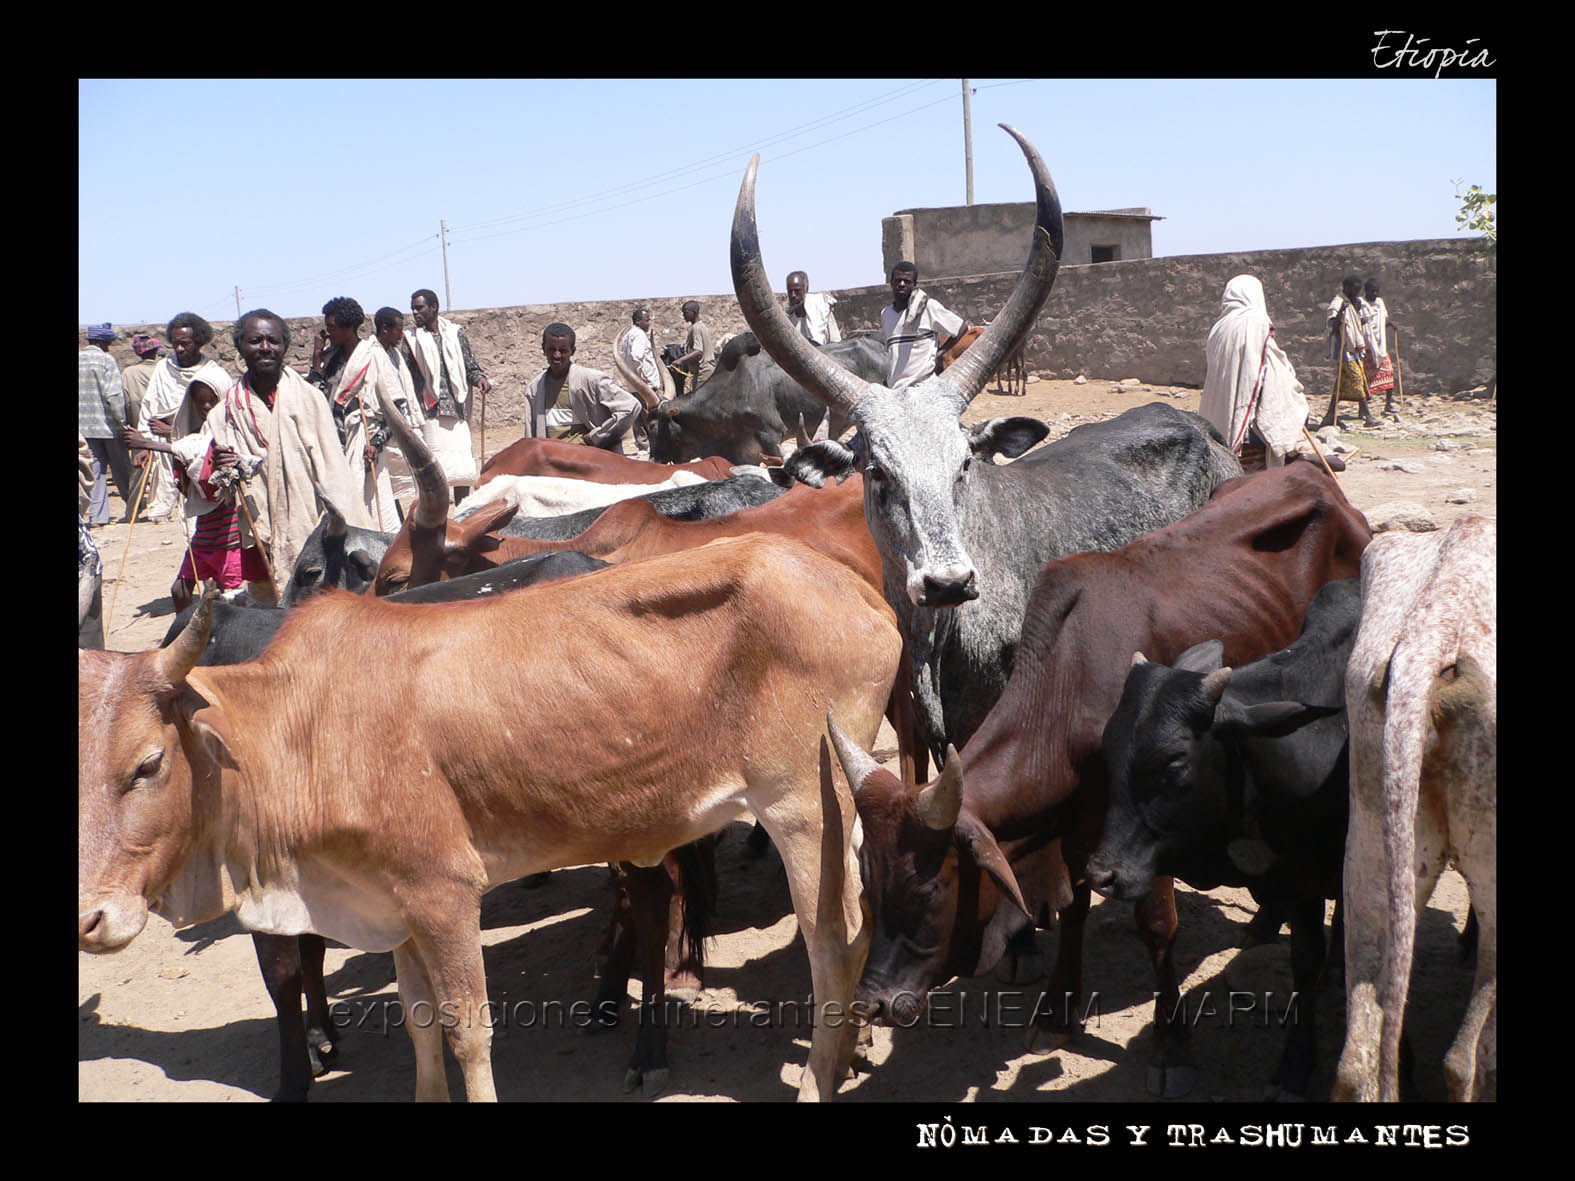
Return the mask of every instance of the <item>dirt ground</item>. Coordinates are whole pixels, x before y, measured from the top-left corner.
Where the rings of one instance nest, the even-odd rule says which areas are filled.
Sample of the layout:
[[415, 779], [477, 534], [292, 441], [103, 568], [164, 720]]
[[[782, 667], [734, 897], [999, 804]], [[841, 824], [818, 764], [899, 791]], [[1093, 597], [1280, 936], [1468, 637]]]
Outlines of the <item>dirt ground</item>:
[[[254, 1101], [270, 1097], [279, 1081], [275, 1023], [249, 938], [230, 917], [179, 932], [155, 917], [134, 944], [110, 957], [79, 954], [79, 1099]], [[1039, 986], [1007, 987], [988, 977], [960, 980], [932, 995], [929, 1014], [913, 1028], [876, 1030], [868, 1072], [845, 1084], [839, 1097], [848, 1101], [1145, 1100], [1146, 1051], [1152, 1031], [1151, 974], [1128, 907], [1096, 899], [1087, 930], [1085, 986], [1095, 995], [1081, 1039], [1049, 1056], [1025, 1053], [1024, 1034]], [[559, 870], [538, 890], [504, 884], [488, 894], [482, 916], [490, 999], [502, 1006], [492, 1050], [498, 1094], [505, 1099], [646, 1099], [623, 1091], [624, 1066], [633, 1046], [637, 981], [620, 1030], [587, 1035], [576, 1003], [594, 995], [593, 953], [603, 931], [609, 888], [604, 866]], [[792, 1099], [808, 1049], [808, 967], [777, 855], [754, 860], [744, 848], [745, 825], [734, 825], [718, 847], [720, 898], [704, 993], [670, 1033], [671, 1078], [659, 1101]], [[1288, 941], [1242, 953], [1237, 947], [1254, 906], [1244, 890], [1193, 891], [1177, 883], [1181, 925], [1176, 951], [1200, 1077], [1191, 1100], [1256, 1101], [1274, 1068], [1292, 995]], [[1363, 511], [1394, 500], [1420, 504], [1442, 528], [1465, 512], [1496, 516], [1496, 402], [1412, 397], [1399, 403], [1400, 424], [1364, 431], [1348, 416], [1341, 440], [1354, 450], [1339, 478], [1347, 497]], [[337, 1016], [342, 1067], [316, 1081], [312, 1101], [407, 1099], [414, 1093], [414, 1059], [397, 1004], [392, 958], [331, 945], [324, 971]], [[1455, 940], [1468, 906], [1463, 880], [1448, 870], [1420, 922], [1409, 1021], [1423, 1098], [1444, 1098], [1441, 1061], [1464, 1010], [1472, 971], [1456, 962]], [[182, 554], [179, 526], [142, 522], [95, 531], [104, 562], [107, 648], [131, 651], [158, 645], [173, 615], [168, 589]], [[1057, 438], [1073, 427], [1159, 398], [1196, 411], [1200, 391], [1152, 387], [1112, 389], [1118, 377], [1086, 381], [1031, 381], [1026, 398], [981, 394], [964, 421], [1019, 414], [1042, 418]], [[1320, 1061], [1311, 1094], [1327, 1095], [1344, 1032], [1344, 994], [1327, 983], [1317, 994]], [[884, 725], [876, 756], [894, 763], [896, 740]], [[518, 435], [488, 432], [489, 455]], [[1047, 963], [1054, 955], [1055, 933], [1039, 932]], [[1461, 487], [1476, 490], [1469, 504], [1446, 503]], [[462, 1096], [460, 1076], [450, 1061], [450, 1090]]]

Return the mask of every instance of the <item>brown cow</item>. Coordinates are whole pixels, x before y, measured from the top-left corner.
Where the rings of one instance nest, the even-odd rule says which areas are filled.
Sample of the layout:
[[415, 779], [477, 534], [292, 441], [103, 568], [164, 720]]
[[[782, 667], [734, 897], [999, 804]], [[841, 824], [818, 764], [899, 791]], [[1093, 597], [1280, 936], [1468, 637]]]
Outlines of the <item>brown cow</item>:
[[[1191, 645], [1218, 637], [1228, 663], [1243, 664], [1289, 644], [1299, 633], [1309, 601], [1323, 584], [1354, 575], [1371, 531], [1330, 478], [1309, 464], [1297, 463], [1259, 475], [1226, 481], [1201, 510], [1113, 552], [1080, 554], [1044, 565], [1027, 610], [1017, 661], [1004, 693], [959, 756], [950, 750], [942, 779], [924, 789], [906, 786], [847, 743], [839, 743], [864, 829], [861, 863], [873, 918], [874, 941], [858, 993], [877, 1018], [908, 1024], [921, 1014], [927, 992], [953, 976], [983, 973], [997, 963], [1009, 940], [1031, 922], [1046, 927], [1060, 910], [1061, 949], [1031, 1041], [1037, 1045], [1071, 1036], [1081, 995], [1081, 933], [1091, 897], [1084, 868], [1101, 832], [1106, 794], [1101, 734], [1121, 695], [1134, 650], [1169, 664]], [[1151, 1091], [1184, 1094], [1194, 1080], [1171, 951], [1177, 922], [1169, 878], [1158, 878], [1157, 889], [1138, 905], [1138, 921], [1158, 973], [1156, 1017], [1162, 1021], [1148, 1075]]]
[[725, 458], [711, 457], [680, 464], [660, 464], [577, 443], [545, 438], [520, 438], [496, 453], [483, 464], [477, 488], [500, 476], [509, 475], [519, 476], [538, 475], [577, 479], [606, 484], [657, 484], [669, 479], [678, 470], [695, 473], [707, 480], [725, 479], [732, 475], [733, 464]]
[[1344, 872], [1347, 1032], [1334, 1089], [1335, 1099], [1393, 1101], [1400, 1097], [1401, 1033], [1412, 964], [1416, 922], [1446, 862], [1455, 862], [1467, 881], [1478, 930], [1475, 979], [1467, 1010], [1444, 1065], [1451, 1100], [1496, 1098], [1496, 525], [1483, 517], [1465, 517], [1440, 534], [1386, 534], [1371, 545], [1361, 563], [1362, 619], [1344, 682], [1351, 749], [1350, 811]]
[[[394, 950], [402, 1004], [440, 1014], [471, 1099], [494, 1099], [479, 920], [481, 896], [490, 886], [548, 868], [625, 859], [644, 865], [750, 811], [764, 823], [781, 854], [810, 961], [817, 1015], [799, 1099], [829, 1099], [853, 1052], [853, 1026], [845, 1020], [868, 941], [859, 895], [851, 800], [822, 783], [813, 758], [829, 710], [864, 743], [873, 740], [897, 670], [900, 642], [891, 611], [865, 581], [792, 539], [756, 535], [581, 578], [572, 597], [549, 587], [453, 604], [408, 606], [331, 591], [295, 610], [260, 660], [228, 667], [194, 668], [212, 612], [205, 608], [173, 647], [143, 654], [79, 653], [79, 948], [112, 952], [139, 934], [150, 908], [180, 927], [234, 910], [245, 925], [280, 935], [314, 931], [365, 950]], [[438, 1028], [413, 1023], [418, 1099], [447, 1097]], [[380, 682], [402, 690], [346, 699], [339, 671], [364, 659], [367, 637], [376, 637]], [[411, 726], [410, 693], [442, 698], [446, 725]], [[571, 726], [550, 725], [520, 704], [550, 700]]]

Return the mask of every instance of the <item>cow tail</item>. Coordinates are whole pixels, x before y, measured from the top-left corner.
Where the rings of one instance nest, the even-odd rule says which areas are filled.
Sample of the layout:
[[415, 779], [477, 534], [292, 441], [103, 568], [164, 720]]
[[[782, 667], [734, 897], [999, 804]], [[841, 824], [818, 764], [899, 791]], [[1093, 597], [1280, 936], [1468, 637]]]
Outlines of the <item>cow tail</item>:
[[672, 852], [679, 865], [683, 881], [681, 930], [684, 944], [692, 950], [697, 975], [704, 969], [705, 941], [711, 937], [711, 918], [715, 911], [717, 887], [714, 851], [716, 840], [715, 835], [684, 845]]
[[1428, 627], [1417, 632], [1403, 633], [1389, 660], [1384, 682], [1385, 706], [1382, 759], [1385, 849], [1389, 876], [1389, 935], [1382, 973], [1382, 1024], [1379, 1065], [1379, 1102], [1398, 1102], [1399, 1047], [1414, 954], [1416, 922], [1416, 831], [1423, 757], [1431, 727], [1433, 687], [1445, 662], [1446, 629]]

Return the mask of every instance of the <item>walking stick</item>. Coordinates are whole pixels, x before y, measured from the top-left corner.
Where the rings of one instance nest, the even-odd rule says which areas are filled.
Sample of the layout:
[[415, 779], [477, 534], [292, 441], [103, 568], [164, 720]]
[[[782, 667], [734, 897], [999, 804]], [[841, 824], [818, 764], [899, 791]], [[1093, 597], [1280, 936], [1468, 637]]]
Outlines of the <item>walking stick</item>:
[[262, 557], [269, 576], [270, 583], [274, 586], [276, 596], [280, 593], [282, 589], [278, 585], [267, 549], [264, 545], [247, 506], [241, 484], [237, 482], [232, 491], [245, 517], [253, 538], [254, 544]]
[[1304, 436], [1311, 445], [1320, 462], [1324, 467], [1327, 473], [1333, 478], [1334, 473], [1324, 456], [1315, 438], [1307, 429], [1304, 422], [1301, 429]]
[[112, 594], [110, 607], [103, 620], [105, 638], [111, 631], [110, 625], [130, 548], [130, 544], [137, 514], [140, 509], [152, 464], [144, 463], [140, 481], [135, 494], [133, 506], [128, 522], [128, 531], [121, 563], [117, 575], [115, 589]]
[[1394, 373], [1398, 394], [1403, 400], [1403, 378], [1401, 372], [1401, 362], [1398, 343], [1399, 339], [1397, 326], [1394, 330], [1395, 336], [1395, 346]]
[[479, 407], [479, 414], [480, 458], [478, 467], [485, 464], [487, 458], [485, 448], [485, 412], [486, 392], [478, 387]]

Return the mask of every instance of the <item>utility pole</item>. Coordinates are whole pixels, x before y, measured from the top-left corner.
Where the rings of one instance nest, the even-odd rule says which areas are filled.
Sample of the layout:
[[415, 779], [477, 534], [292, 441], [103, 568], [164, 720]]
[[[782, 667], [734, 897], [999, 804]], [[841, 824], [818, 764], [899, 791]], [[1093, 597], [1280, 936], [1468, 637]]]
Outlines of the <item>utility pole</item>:
[[444, 307], [452, 312], [452, 301], [450, 289], [448, 256], [447, 252], [446, 221], [440, 219], [440, 235], [442, 247], [445, 284], [445, 298]]
[[970, 206], [974, 203], [973, 163], [971, 127], [971, 104], [969, 80], [964, 77], [962, 84], [966, 177], [966, 204]]
[[236, 310], [237, 320], [239, 320], [241, 313], [239, 289], [237, 285], [234, 290], [236, 305]]

